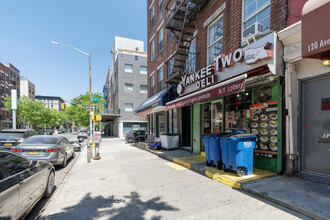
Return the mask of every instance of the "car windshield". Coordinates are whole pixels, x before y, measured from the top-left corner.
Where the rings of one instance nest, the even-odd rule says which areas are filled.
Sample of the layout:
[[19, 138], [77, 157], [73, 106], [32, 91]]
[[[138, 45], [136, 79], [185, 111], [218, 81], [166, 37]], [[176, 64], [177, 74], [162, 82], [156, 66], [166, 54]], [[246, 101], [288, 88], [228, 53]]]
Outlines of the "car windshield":
[[31, 137], [27, 139], [22, 143], [26, 144], [56, 144], [58, 140], [58, 137], [50, 136], [34, 136], [32, 137]]
[[0, 133], [0, 139], [18, 139], [23, 138], [25, 137], [25, 133], [10, 132], [6, 132], [4, 133]]

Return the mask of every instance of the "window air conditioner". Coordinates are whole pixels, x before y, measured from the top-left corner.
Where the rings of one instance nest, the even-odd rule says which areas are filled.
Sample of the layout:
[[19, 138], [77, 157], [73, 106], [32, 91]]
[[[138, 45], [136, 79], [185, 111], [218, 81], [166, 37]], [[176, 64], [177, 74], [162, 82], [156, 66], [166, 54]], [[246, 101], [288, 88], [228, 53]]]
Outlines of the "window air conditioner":
[[249, 40], [251, 36], [255, 41], [255, 37], [259, 36], [264, 34], [263, 29], [264, 29], [263, 24], [262, 24], [258, 22], [257, 22], [253, 24], [247, 28], [243, 30], [243, 41]]

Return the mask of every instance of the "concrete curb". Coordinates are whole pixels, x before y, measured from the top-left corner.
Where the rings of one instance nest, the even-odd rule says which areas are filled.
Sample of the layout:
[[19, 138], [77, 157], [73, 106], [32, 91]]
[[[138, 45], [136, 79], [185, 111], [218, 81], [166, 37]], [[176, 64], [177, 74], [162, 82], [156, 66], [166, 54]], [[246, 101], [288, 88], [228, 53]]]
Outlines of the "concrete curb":
[[[259, 197], [263, 199], [267, 200], [276, 204], [287, 208], [301, 214], [305, 215], [305, 216], [313, 218], [313, 219], [326, 220], [326, 219], [313, 213], [312, 213], [300, 208], [281, 201], [273, 198], [264, 194], [249, 189], [245, 187], [244, 188], [244, 183], [240, 183], [240, 189]], [[150, 148], [135, 146], [142, 150], [148, 151], [149, 152], [159, 157], [160, 158], [173, 162], [186, 167], [192, 170], [196, 171], [204, 176], [212, 179], [211, 177], [207, 176], [205, 170], [191, 163], [189, 167], [175, 161], [173, 157], [158, 153], [157, 151], [152, 150], [148, 149]], [[257, 181], [257, 179], [253, 180], [250, 181]]]
[[37, 219], [41, 219], [47, 209], [49, 205], [57, 199], [58, 195], [61, 191], [66, 181], [71, 174], [71, 172], [70, 172], [76, 163], [80, 158], [81, 154], [75, 156], [76, 158], [74, 162], [68, 170], [67, 175], [66, 174], [59, 185], [53, 193], [49, 200], [47, 202], [42, 209], [36, 218]]

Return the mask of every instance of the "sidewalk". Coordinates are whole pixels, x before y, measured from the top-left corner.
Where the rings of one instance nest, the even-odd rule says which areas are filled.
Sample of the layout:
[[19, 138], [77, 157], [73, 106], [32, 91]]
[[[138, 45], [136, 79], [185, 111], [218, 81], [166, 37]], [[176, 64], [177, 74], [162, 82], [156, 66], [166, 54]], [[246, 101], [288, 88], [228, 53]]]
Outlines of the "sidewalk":
[[149, 149], [144, 146], [138, 146], [160, 157], [174, 162], [196, 171], [217, 181], [223, 183], [232, 187], [242, 189], [257, 196], [275, 203], [315, 219], [330, 219], [330, 186], [323, 184], [316, 183], [297, 178], [280, 175], [254, 168], [254, 175], [243, 177], [238, 177], [236, 173], [223, 171], [205, 166], [206, 158], [202, 155], [194, 155], [189, 152], [181, 150], [165, 151], [167, 150], [153, 150]]

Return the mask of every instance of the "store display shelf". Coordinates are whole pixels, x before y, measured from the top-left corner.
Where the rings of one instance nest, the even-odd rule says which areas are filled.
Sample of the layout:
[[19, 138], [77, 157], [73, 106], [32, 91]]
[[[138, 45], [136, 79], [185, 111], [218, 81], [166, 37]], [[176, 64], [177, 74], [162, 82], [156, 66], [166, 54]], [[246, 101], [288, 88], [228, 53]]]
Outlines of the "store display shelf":
[[254, 149], [254, 152], [259, 153], [270, 154], [277, 155], [277, 152], [266, 150], [262, 150]]

